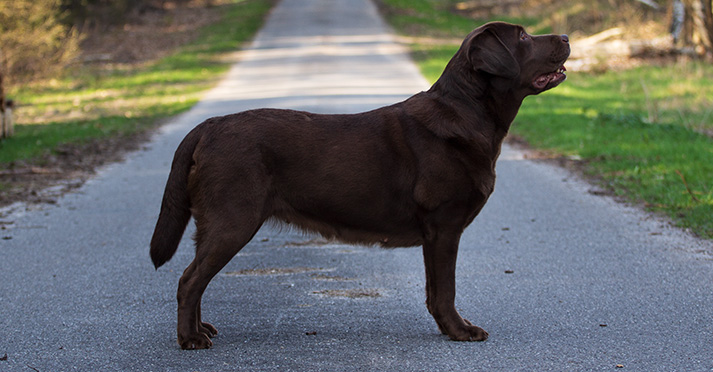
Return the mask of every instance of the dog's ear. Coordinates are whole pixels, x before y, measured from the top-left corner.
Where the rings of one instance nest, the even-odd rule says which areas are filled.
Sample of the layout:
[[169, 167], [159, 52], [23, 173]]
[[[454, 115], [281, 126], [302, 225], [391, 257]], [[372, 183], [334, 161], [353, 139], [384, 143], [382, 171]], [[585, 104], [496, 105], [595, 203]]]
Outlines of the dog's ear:
[[494, 30], [486, 25], [481, 29], [475, 31], [467, 40], [467, 56], [468, 60], [475, 70], [480, 70], [493, 75], [509, 79], [517, 77], [520, 73], [520, 67], [512, 53]]

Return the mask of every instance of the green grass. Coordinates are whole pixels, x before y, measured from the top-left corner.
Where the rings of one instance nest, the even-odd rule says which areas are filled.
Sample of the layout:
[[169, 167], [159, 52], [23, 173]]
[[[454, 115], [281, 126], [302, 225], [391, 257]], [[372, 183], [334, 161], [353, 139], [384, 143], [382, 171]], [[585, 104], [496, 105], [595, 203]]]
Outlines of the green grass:
[[[582, 159], [584, 172], [628, 200], [670, 217], [676, 225], [689, 229], [701, 237], [713, 238], [713, 139], [708, 134], [713, 133], [713, 66], [702, 62], [689, 62], [662, 66], [644, 66], [624, 71], [610, 71], [598, 74], [569, 71], [567, 81], [554, 90], [526, 99], [510, 131], [537, 148]], [[469, 21], [473, 29], [488, 20], [467, 20], [442, 9], [434, 8], [435, 3], [427, 0], [384, 0], [395, 28], [404, 32], [417, 29], [426, 36], [432, 28], [432, 35], [463, 37], [471, 30], [465, 27]], [[435, 81], [458, 45], [413, 45], [414, 57], [428, 79]], [[457, 27], [448, 30], [449, 18]], [[410, 14], [409, 18], [392, 15], [397, 13]], [[408, 26], [408, 22], [417, 22], [419, 26]]]
[[72, 70], [64, 77], [16, 88], [7, 94], [20, 104], [15, 114], [18, 123], [14, 137], [0, 141], [0, 167], [8, 167], [17, 161], [36, 162], [62, 145], [124, 135], [128, 135], [154, 127], [161, 120], [187, 110], [197, 102], [204, 91], [214, 85], [230, 66], [224, 57], [228, 53], [238, 50], [242, 44], [250, 39], [261, 25], [265, 15], [272, 5], [272, 0], [234, 0], [228, 4], [220, 6], [221, 20], [202, 29], [198, 38], [175, 53], [148, 65], [110, 69], [88, 68]]
[[[429, 0], [381, 0], [383, 10], [392, 26], [409, 36], [463, 37], [475, 28], [491, 20], [489, 19], [473, 19], [456, 15], [450, 10], [457, 1]], [[546, 33], [551, 32], [550, 28], [539, 25], [537, 19], [530, 17], [519, 17], [503, 16], [497, 20], [520, 24], [528, 28], [531, 33]]]
[[[585, 172], [601, 180], [617, 194], [637, 203], [643, 203], [648, 209], [668, 214], [679, 226], [689, 228], [702, 237], [713, 238], [713, 142], [712, 138], [700, 132], [712, 128], [710, 121], [706, 121], [708, 108], [699, 104], [700, 95], [711, 95], [713, 68], [700, 63], [692, 63], [694, 70], [707, 69], [709, 78], [698, 77], [694, 74], [673, 74], [681, 66], [655, 67], [649, 66], [627, 71], [613, 72], [597, 75], [570, 73], [569, 81], [555, 90], [536, 97], [527, 98], [513, 127], [513, 133], [524, 138], [534, 146], [581, 157], [586, 164]], [[693, 86], [708, 84], [695, 93], [659, 95], [655, 92], [673, 92], [681, 85]], [[661, 79], [661, 73], [667, 71], [671, 75]], [[640, 80], [646, 81], [646, 90], [641, 85]]]

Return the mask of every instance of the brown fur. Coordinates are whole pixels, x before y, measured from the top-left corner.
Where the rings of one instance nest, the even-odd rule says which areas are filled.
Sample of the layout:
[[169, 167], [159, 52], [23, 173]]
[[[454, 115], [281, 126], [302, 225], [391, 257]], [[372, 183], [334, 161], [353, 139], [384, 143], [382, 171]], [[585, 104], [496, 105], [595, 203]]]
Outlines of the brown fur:
[[503, 140], [524, 98], [554, 87], [566, 78], [558, 71], [571, 51], [565, 35], [528, 36], [520, 26], [490, 22], [469, 34], [436, 83], [428, 90], [394, 105], [354, 115], [323, 115], [290, 110], [260, 109], [209, 119], [190, 132], [177, 149], [164, 194], [161, 210], [151, 243], [151, 258], [157, 268], [173, 256], [191, 214], [196, 222], [196, 257], [181, 277], [178, 290], [178, 341], [183, 349], [209, 348], [216, 329], [200, 320], [200, 299], [210, 280], [247, 244], [265, 221], [272, 219], [347, 242], [392, 247], [422, 245], [426, 271], [427, 307], [442, 332], [454, 340], [485, 340], [489, 334], [461, 317], [454, 307], [456, 257], [461, 234], [483, 207], [495, 185], [495, 164]]

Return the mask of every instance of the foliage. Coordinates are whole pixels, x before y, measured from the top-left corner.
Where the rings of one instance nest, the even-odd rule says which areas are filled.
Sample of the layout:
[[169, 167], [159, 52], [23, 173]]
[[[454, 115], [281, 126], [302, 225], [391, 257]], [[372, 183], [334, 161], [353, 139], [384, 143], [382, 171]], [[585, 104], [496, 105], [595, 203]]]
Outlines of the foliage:
[[41, 83], [29, 84], [14, 90], [13, 98], [24, 105], [19, 109], [26, 124], [16, 126], [15, 137], [0, 141], [0, 167], [9, 167], [14, 162], [36, 159], [66, 144], [126, 135], [147, 130], [163, 119], [187, 110], [197, 102], [202, 92], [214, 84], [227, 70], [229, 66], [224, 54], [234, 51], [254, 34], [261, 24], [264, 16], [271, 7], [272, 2], [263, 0], [233, 1], [226, 5], [215, 6], [222, 16], [221, 20], [202, 29], [198, 38], [175, 53], [157, 61], [144, 65], [121, 66], [112, 70], [82, 69], [64, 76]]
[[60, 70], [66, 62], [75, 56], [78, 49], [79, 37], [72, 27], [61, 23], [62, 13], [59, 0], [1, 0], [0, 13], [0, 72], [4, 76], [6, 84], [11, 84], [24, 78]]

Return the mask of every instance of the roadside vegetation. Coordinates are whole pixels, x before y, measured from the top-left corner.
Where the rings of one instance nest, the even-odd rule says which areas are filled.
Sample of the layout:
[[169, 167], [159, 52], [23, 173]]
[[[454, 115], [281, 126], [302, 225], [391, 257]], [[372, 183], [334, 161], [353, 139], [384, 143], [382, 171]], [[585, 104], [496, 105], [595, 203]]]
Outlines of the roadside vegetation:
[[[569, 71], [567, 81], [554, 90], [526, 99], [510, 132], [550, 158], [556, 158], [573, 166], [614, 194], [649, 210], [665, 214], [677, 225], [708, 239], [713, 237], [713, 65], [698, 58], [653, 55], [609, 64], [605, 58], [587, 71]], [[498, 8], [488, 14], [474, 14], [460, 11], [464, 3], [421, 0], [382, 0], [381, 6], [393, 26], [404, 35], [437, 38], [443, 38], [443, 42], [415, 38], [412, 47], [414, 57], [428, 79], [434, 82], [459, 45], [448, 40], [463, 37], [474, 28], [488, 21], [501, 20], [523, 24], [531, 33], [569, 33], [575, 49], [577, 40], [623, 23], [638, 30], [636, 37], [660, 37], [667, 32], [667, 21], [652, 24], [655, 15], [643, 10], [599, 5], [600, 14], [594, 18], [591, 11], [587, 14], [598, 22], [587, 21], [585, 16], [576, 22], [567, 19], [567, 15], [577, 14], [578, 3], [559, 2], [557, 11], [544, 16], [535, 11], [503, 12]], [[548, 12], [556, 1], [540, 8]]]
[[[23, 64], [20, 53], [11, 53], [31, 41], [7, 34], [0, 48], [3, 52], [0, 70], [4, 77], [6, 97], [14, 101], [15, 134], [11, 137], [0, 140], [0, 204], [11, 202], [23, 195], [24, 188], [49, 175], [72, 172], [93, 158], [100, 158], [140, 143], [139, 137], [165, 120], [190, 108], [199, 100], [203, 92], [215, 84], [224, 74], [232, 61], [230, 56], [254, 35], [274, 1], [270, 0], [205, 0], [143, 1], [129, 0], [101, 3], [108, 7], [92, 19], [77, 9], [73, 12], [60, 7], [60, 3], [80, 5], [86, 2], [41, 0], [45, 14], [37, 23], [52, 23], [53, 44], [46, 46], [46, 63], [33, 59]], [[0, 16], [21, 16], [23, 12], [39, 12], [34, 1], [19, 1]], [[128, 4], [144, 3], [143, 7], [127, 9]]]
[[0, 142], [0, 163], [7, 164], [14, 161], [32, 159], [54, 149], [57, 145], [90, 140], [119, 135], [128, 135], [150, 128], [161, 119], [175, 115], [193, 106], [205, 90], [216, 83], [229, 66], [226, 54], [236, 50], [253, 35], [262, 23], [263, 16], [270, 7], [270, 2], [254, 0], [242, 1], [237, 0], [215, 6], [214, 12], [221, 15], [216, 21], [199, 30], [196, 38], [173, 53], [158, 59], [133, 63], [89, 63], [82, 65], [68, 65], [62, 75], [41, 78], [26, 84], [19, 82], [9, 88], [7, 94], [14, 99], [17, 107], [15, 114], [17, 126], [14, 137]]

